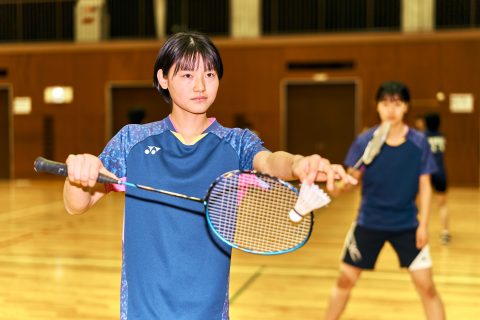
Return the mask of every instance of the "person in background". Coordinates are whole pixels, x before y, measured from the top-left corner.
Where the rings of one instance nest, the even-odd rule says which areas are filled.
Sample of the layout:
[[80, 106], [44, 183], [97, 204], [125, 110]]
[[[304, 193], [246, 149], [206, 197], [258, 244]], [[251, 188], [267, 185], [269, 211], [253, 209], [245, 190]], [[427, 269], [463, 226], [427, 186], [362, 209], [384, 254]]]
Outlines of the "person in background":
[[429, 113], [424, 116], [425, 132], [437, 165], [437, 171], [431, 174], [431, 179], [432, 187], [435, 192], [436, 202], [439, 209], [439, 213], [441, 226], [441, 240], [444, 245], [447, 245], [451, 240], [451, 235], [449, 229], [449, 223], [448, 208], [447, 204], [448, 200], [448, 194], [447, 190], [448, 188], [447, 177], [444, 160], [444, 155], [446, 148], [446, 141], [445, 137], [440, 130], [440, 114], [436, 112]]
[[424, 132], [425, 130], [425, 120], [423, 115], [419, 116], [416, 116], [414, 120], [413, 127], [417, 130], [421, 132]]
[[145, 109], [141, 107], [133, 107], [128, 110], [128, 123], [131, 124], [142, 124], [144, 119], [146, 115]]
[[[405, 84], [395, 81], [388, 81], [379, 86], [376, 96], [376, 107], [381, 123], [387, 122], [391, 124], [386, 140], [379, 153], [370, 164], [356, 169], [355, 165], [362, 156], [378, 125], [359, 135], [349, 149], [345, 161], [349, 173], [359, 181], [362, 188], [362, 198], [357, 218], [346, 238], [339, 275], [331, 293], [325, 316], [326, 320], [339, 319], [349, 300], [351, 292], [364, 270], [373, 270], [380, 252], [386, 242], [390, 243], [398, 256], [401, 267], [407, 269], [421, 300], [427, 319], [441, 320], [445, 318], [444, 306], [433, 280], [432, 267], [428, 243], [428, 229], [431, 193], [430, 174], [436, 170], [434, 158], [424, 134], [407, 126], [403, 119], [409, 108], [410, 100], [410, 91]], [[339, 184], [338, 188], [347, 190], [351, 189], [351, 185]]]

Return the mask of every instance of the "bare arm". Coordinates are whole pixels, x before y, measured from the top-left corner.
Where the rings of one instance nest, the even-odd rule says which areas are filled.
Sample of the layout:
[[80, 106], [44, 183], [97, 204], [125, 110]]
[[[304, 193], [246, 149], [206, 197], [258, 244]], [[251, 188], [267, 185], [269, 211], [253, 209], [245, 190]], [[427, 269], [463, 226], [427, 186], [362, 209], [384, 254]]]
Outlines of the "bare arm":
[[106, 194], [105, 185], [96, 183], [99, 172], [114, 177], [114, 175], [106, 170], [98, 157], [88, 154], [81, 154], [79, 155], [70, 155], [66, 160], [68, 175], [64, 185], [63, 196], [65, 208], [69, 214], [80, 214], [85, 212]]
[[318, 155], [303, 156], [301, 155], [295, 155], [282, 151], [273, 152], [265, 151], [261, 151], [254, 157], [253, 165], [255, 170], [275, 176], [285, 180], [293, 180], [298, 179], [303, 182], [308, 183], [312, 183], [316, 181], [326, 181], [329, 189], [333, 188], [335, 179], [340, 179], [346, 182], [355, 184], [356, 180], [346, 173], [341, 165], [331, 164], [330, 161]]
[[426, 174], [420, 176], [419, 185], [419, 191], [417, 199], [418, 207], [419, 225], [417, 229], [416, 239], [417, 247], [419, 249], [425, 246], [428, 242], [428, 227], [430, 211], [430, 206], [432, 191], [430, 179], [430, 175]]

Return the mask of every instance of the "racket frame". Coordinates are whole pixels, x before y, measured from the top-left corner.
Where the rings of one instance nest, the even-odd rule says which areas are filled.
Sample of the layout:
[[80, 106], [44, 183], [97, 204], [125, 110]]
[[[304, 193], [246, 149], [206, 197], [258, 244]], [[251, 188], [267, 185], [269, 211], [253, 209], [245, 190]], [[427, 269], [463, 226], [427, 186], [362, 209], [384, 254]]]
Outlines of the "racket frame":
[[233, 175], [250, 174], [254, 175], [258, 178], [266, 177], [276, 181], [289, 189], [297, 195], [299, 194], [299, 191], [291, 184], [279, 178], [253, 170], [232, 170], [221, 175], [211, 184], [208, 190], [204, 201], [203, 201], [206, 218], [210, 229], [220, 240], [231, 247], [248, 253], [267, 256], [285, 254], [297, 250], [306, 244], [310, 238], [313, 230], [314, 218], [313, 212], [308, 213], [310, 224], [308, 233], [304, 240], [292, 247], [283, 250], [269, 251], [258, 251], [239, 246], [239, 245], [226, 239], [223, 235], [219, 233], [213, 223], [208, 210], [208, 200], [212, 191], [218, 183], [229, 176]]

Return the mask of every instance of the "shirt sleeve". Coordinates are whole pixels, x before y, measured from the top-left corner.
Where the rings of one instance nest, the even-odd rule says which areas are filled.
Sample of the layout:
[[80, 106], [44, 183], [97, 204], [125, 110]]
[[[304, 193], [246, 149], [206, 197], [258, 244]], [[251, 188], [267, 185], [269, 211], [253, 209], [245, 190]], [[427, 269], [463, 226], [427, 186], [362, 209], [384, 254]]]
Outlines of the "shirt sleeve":
[[106, 169], [115, 174], [118, 178], [122, 178], [126, 176], [126, 157], [127, 155], [125, 147], [128, 140], [129, 133], [128, 126], [125, 126], [109, 141], [102, 152], [99, 157]]
[[362, 156], [369, 142], [373, 136], [373, 132], [377, 128], [375, 127], [362, 134], [357, 137], [352, 144], [349, 149], [345, 158], [344, 163], [347, 167], [354, 167], [359, 160]]
[[349, 149], [345, 158], [344, 163], [347, 167], [354, 167], [354, 166], [363, 154], [365, 147], [363, 147], [359, 139], [356, 139], [351, 145]]
[[430, 174], [435, 172], [438, 170], [433, 153], [432, 153], [430, 145], [428, 142], [429, 141], [425, 138], [423, 138], [421, 146], [422, 150], [421, 167], [421, 174]]
[[268, 149], [264, 147], [263, 141], [254, 133], [247, 129], [243, 129], [241, 135], [241, 143], [242, 147], [240, 153], [240, 170], [253, 170], [253, 160], [256, 154], [261, 151], [268, 151]]

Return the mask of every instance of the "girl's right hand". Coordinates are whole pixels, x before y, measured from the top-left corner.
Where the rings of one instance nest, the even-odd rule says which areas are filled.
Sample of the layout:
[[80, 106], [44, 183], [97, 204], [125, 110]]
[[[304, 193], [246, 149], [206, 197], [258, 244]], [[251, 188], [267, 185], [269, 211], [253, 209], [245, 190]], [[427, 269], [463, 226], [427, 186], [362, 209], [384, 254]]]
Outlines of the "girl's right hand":
[[98, 157], [91, 154], [80, 154], [74, 155], [72, 154], [68, 156], [66, 161], [68, 174], [68, 179], [71, 184], [75, 184], [84, 187], [92, 187], [96, 184], [98, 176], [100, 172], [113, 175], [107, 171]]

